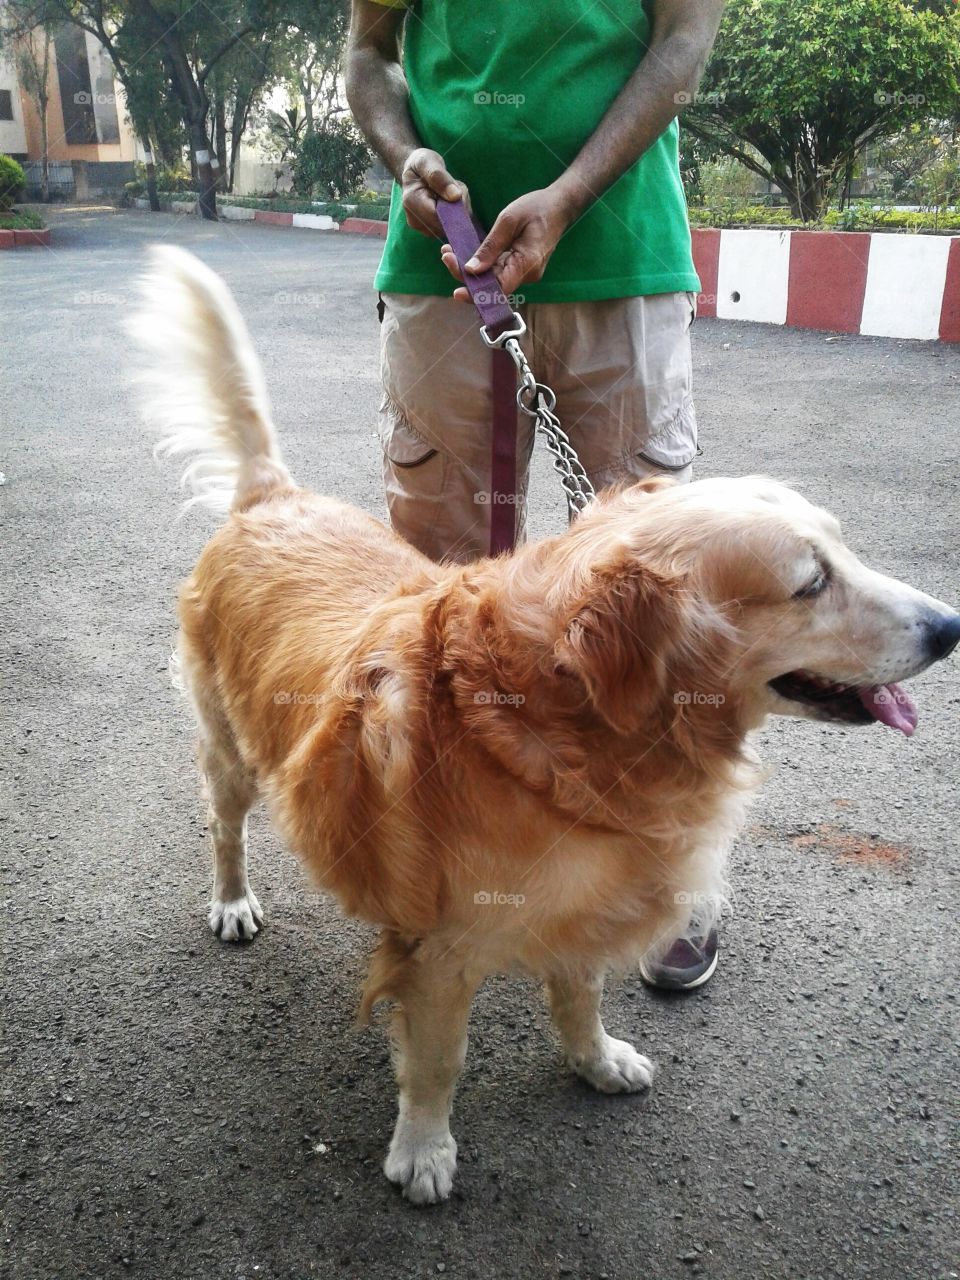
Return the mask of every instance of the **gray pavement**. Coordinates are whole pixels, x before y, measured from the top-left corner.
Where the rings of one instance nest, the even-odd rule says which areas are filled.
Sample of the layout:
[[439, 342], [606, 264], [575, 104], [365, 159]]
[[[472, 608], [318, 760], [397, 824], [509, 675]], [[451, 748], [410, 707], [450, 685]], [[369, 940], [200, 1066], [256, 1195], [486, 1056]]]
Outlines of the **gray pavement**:
[[[636, 1040], [660, 1067], [649, 1099], [596, 1097], [563, 1071], [538, 989], [517, 979], [490, 981], [479, 998], [453, 1126], [462, 1154], [455, 1198], [430, 1212], [412, 1210], [378, 1172], [395, 1111], [384, 1031], [351, 1028], [371, 934], [307, 888], [298, 866], [258, 815], [251, 829], [252, 878], [268, 923], [252, 947], [220, 946], [203, 923], [210, 858], [186, 712], [167, 683], [175, 591], [212, 526], [202, 515], [177, 523], [176, 471], [155, 466], [126, 382], [133, 356], [121, 326], [145, 245], [162, 237], [187, 245], [226, 277], [248, 319], [270, 386], [286, 457], [299, 480], [382, 514], [376, 439], [377, 328], [370, 282], [380, 245], [347, 236], [90, 211], [56, 214], [53, 248], [0, 255], [3, 569], [2, 941], [2, 1274], [11, 1277], [528, 1277], [946, 1277], [958, 1274], [957, 742], [960, 735], [960, 663], [944, 664], [915, 681], [921, 728], [912, 742], [890, 732], [775, 721], [759, 743], [772, 772], [734, 859], [735, 912], [724, 927], [721, 966], [710, 986], [684, 1000], [650, 997], [634, 977], [610, 989], [605, 1012], [611, 1033]], [[959, 352], [934, 344], [848, 338], [703, 320], [694, 327], [704, 474], [774, 473], [838, 513], [849, 541], [870, 563], [957, 604]], [[562, 508], [541, 453], [534, 488], [535, 532], [560, 527]]]

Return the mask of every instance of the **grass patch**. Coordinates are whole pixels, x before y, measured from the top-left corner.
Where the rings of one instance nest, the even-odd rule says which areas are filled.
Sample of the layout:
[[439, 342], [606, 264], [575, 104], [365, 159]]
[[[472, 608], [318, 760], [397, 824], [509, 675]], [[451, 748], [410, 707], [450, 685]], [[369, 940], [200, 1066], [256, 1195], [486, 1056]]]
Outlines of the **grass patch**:
[[0, 213], [0, 230], [41, 230], [44, 226], [43, 220], [37, 213], [27, 210]]

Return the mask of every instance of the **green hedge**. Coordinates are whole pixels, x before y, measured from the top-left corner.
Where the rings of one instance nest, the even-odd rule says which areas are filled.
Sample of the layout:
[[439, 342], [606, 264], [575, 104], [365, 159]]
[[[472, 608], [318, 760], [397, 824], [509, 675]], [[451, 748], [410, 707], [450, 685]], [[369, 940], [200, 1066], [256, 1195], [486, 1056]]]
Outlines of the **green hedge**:
[[842, 211], [831, 210], [818, 222], [805, 224], [796, 219], [788, 209], [763, 206], [747, 206], [733, 201], [709, 206], [695, 205], [690, 206], [690, 221], [692, 226], [708, 228], [737, 229], [764, 227], [806, 230], [889, 231], [919, 234], [960, 234], [960, 212], [919, 212], [880, 207], [876, 208], [865, 202], [852, 205]]
[[[329, 215], [339, 222], [352, 215], [385, 222], [389, 215], [389, 202], [351, 201], [346, 204], [332, 201], [318, 202], [281, 196], [273, 197], [232, 196], [220, 194], [217, 198], [221, 204], [280, 212]], [[356, 210], [347, 206], [356, 203]]]
[[[218, 193], [218, 205], [223, 206], [235, 206], [267, 211], [328, 215], [339, 222], [349, 217], [361, 217], [385, 222], [389, 216], [389, 202], [358, 201], [355, 208], [336, 202], [317, 202], [295, 198], [239, 196]], [[158, 196], [164, 201], [188, 201], [198, 199], [198, 193], [189, 191], [158, 188]], [[140, 193], [130, 192], [131, 198]]]
[[218, 202], [222, 204], [270, 211], [296, 213], [315, 213], [326, 212], [325, 208], [320, 207], [307, 200], [280, 196], [275, 198], [265, 197], [237, 196], [226, 194], [218, 193]]

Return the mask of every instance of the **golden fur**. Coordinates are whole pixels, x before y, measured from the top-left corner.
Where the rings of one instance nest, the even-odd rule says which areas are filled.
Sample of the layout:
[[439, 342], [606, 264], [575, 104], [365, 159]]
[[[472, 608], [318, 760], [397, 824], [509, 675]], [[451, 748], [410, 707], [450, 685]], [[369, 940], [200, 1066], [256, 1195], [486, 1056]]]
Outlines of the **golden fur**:
[[[208, 545], [180, 597], [182, 669], [215, 686], [242, 759], [256, 776], [285, 839], [347, 912], [409, 938], [478, 925], [499, 951], [505, 916], [511, 938], [496, 965], [521, 963], [541, 973], [564, 955], [623, 962], [647, 948], [689, 880], [686, 867], [702, 836], [722, 826], [744, 775], [742, 709], [737, 702], [676, 706], [673, 689], [720, 689], [732, 648], [729, 625], [691, 598], [678, 578], [632, 563], [620, 536], [642, 491], [607, 500], [570, 534], [522, 549], [515, 557], [462, 568], [436, 567], [372, 519], [335, 501], [286, 489], [250, 495]], [[498, 911], [473, 899], [482, 891], [524, 896], [524, 929], [516, 936], [514, 908]]]
[[[607, 1036], [598, 1017], [602, 975], [676, 936], [693, 914], [710, 924], [724, 897], [724, 863], [758, 773], [746, 737], [770, 712], [817, 715], [816, 708], [785, 701], [768, 682], [802, 668], [858, 688], [907, 675], [927, 664], [918, 617], [940, 604], [868, 570], [843, 545], [835, 521], [784, 487], [760, 478], [703, 482], [681, 489], [656, 480], [605, 495], [563, 535], [466, 567], [434, 565], [375, 520], [346, 504], [296, 488], [281, 461], [259, 373], [238, 314], [221, 284], [187, 254], [167, 249], [148, 283], [140, 335], [157, 353], [149, 401], [152, 418], [169, 430], [168, 451], [200, 450], [199, 500], [233, 507], [180, 593], [180, 665], [198, 715], [216, 861], [211, 924], [228, 940], [254, 934], [263, 916], [246, 876], [245, 817], [258, 792], [290, 847], [345, 910], [383, 931], [363, 1000], [364, 1013], [383, 995], [399, 999], [400, 1118], [385, 1168], [413, 1200], [428, 1202], [448, 1195], [456, 1150], [445, 1119], [463, 1049], [469, 998], [486, 973], [516, 967], [544, 976], [570, 1064], [599, 1088], [631, 1090], [649, 1085], [652, 1068], [630, 1045]], [[831, 588], [813, 600], [803, 585], [829, 559]]]

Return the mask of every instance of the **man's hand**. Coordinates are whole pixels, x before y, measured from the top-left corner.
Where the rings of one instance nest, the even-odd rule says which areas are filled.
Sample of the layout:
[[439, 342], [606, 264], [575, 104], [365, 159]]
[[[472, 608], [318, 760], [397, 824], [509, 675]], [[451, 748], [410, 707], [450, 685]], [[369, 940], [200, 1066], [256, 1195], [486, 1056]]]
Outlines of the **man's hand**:
[[[525, 194], [505, 207], [475, 254], [465, 266], [469, 273], [480, 273], [490, 268], [494, 270], [504, 294], [513, 294], [519, 285], [541, 279], [554, 249], [572, 220], [572, 212], [566, 199], [551, 187]], [[456, 278], [462, 280], [463, 276], [451, 247], [445, 244], [442, 250], [442, 261]], [[461, 301], [470, 301], [466, 287], [455, 290], [454, 297]]]
[[415, 230], [432, 237], [442, 236], [443, 232], [436, 211], [437, 198], [453, 201], [461, 199], [468, 200], [468, 193], [465, 185], [456, 181], [446, 169], [443, 159], [437, 152], [421, 147], [411, 152], [404, 164], [400, 177], [402, 192], [402, 203], [409, 226]]

